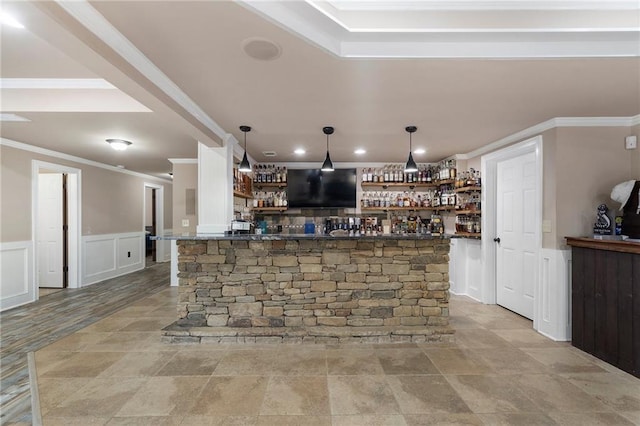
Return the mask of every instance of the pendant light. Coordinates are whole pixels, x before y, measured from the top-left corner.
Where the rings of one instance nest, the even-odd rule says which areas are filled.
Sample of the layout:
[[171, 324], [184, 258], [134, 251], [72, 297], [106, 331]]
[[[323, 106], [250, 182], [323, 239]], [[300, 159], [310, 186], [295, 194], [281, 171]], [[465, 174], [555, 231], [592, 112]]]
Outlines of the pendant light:
[[239, 166], [238, 170], [243, 173], [248, 173], [252, 171], [252, 169], [250, 163], [249, 163], [246, 151], [246, 134], [251, 131], [251, 127], [249, 126], [243, 125], [239, 127], [240, 129], [244, 134], [244, 154], [241, 162]]
[[323, 171], [329, 172], [334, 170], [333, 164], [330, 158], [329, 151], [329, 135], [333, 134], [335, 128], [328, 126], [327, 127], [323, 127], [323, 133], [326, 135], [327, 139], [327, 147], [326, 158], [321, 168], [322, 172]]
[[412, 156], [412, 133], [416, 132], [417, 128], [416, 126], [408, 126], [404, 129], [409, 133], [410, 139], [410, 150], [408, 160], [405, 166], [404, 172], [410, 173], [415, 172], [419, 171], [418, 170], [417, 166]]

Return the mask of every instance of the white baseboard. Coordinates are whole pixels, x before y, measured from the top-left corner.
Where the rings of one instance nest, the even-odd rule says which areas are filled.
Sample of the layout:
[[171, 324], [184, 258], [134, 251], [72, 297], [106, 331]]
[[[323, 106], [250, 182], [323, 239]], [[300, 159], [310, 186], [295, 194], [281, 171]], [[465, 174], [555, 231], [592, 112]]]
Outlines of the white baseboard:
[[83, 269], [82, 286], [90, 285], [101, 281], [130, 273], [144, 268], [145, 236], [143, 232], [134, 232], [131, 233], [92, 235], [82, 237]]
[[14, 242], [0, 243], [0, 311], [2, 311], [35, 301], [36, 296], [33, 269], [34, 260], [33, 257], [33, 246], [31, 241]]
[[570, 304], [571, 290], [571, 282], [570, 278], [571, 268], [571, 250], [542, 249], [541, 254], [539, 287], [535, 295], [534, 329], [546, 336], [557, 341], [571, 341], [571, 308]]

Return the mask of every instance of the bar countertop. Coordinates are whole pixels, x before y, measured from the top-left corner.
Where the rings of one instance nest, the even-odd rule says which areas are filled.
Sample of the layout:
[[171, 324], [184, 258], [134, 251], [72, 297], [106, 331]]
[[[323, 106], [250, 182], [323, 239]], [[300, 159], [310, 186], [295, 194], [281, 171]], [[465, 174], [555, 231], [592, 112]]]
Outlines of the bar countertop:
[[175, 234], [160, 236], [154, 236], [150, 239], [161, 240], [219, 240], [242, 241], [267, 241], [290, 240], [326, 240], [335, 239], [376, 240], [425, 240], [450, 239], [456, 236], [450, 235], [435, 236], [428, 234], [386, 234], [374, 236], [367, 235], [361, 236], [336, 235], [314, 234], [237, 234], [207, 233], [186, 233], [184, 234]]
[[640, 243], [636, 240], [632, 241], [626, 240], [602, 240], [593, 238], [565, 237], [569, 246], [587, 248], [601, 250], [636, 254], [640, 254]]

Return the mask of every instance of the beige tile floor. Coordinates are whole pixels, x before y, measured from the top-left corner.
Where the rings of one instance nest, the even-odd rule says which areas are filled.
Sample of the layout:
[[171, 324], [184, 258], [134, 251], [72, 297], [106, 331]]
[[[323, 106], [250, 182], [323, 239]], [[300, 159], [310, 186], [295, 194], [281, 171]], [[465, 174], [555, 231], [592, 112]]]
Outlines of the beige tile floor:
[[344, 345], [172, 345], [160, 343], [159, 329], [175, 320], [175, 289], [168, 289], [132, 304], [123, 310], [36, 352], [39, 398], [45, 425], [447, 425], [640, 425], [640, 380], [563, 343], [554, 342], [532, 331], [531, 322], [497, 306], [482, 305], [463, 297], [451, 297], [451, 320], [457, 331], [456, 344]]

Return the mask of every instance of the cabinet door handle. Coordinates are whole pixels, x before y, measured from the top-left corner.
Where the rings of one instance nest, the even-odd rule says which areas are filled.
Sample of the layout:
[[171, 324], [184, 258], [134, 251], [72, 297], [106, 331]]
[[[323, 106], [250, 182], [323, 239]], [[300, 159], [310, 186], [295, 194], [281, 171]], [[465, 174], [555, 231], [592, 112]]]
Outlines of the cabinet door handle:
[[497, 237], [492, 240], [495, 242], [500, 243], [501, 241], [502, 240], [498, 237]]

